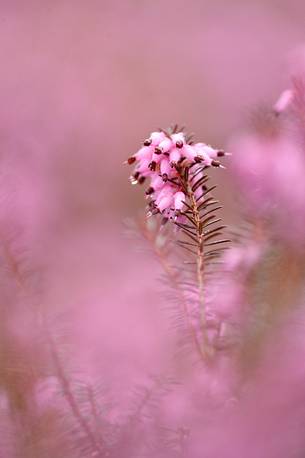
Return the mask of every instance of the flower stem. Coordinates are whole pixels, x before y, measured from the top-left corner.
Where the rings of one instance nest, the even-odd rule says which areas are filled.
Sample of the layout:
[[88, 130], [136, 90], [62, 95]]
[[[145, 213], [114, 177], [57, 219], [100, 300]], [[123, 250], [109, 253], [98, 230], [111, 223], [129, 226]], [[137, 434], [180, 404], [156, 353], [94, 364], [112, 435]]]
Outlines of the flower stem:
[[204, 284], [204, 232], [197, 201], [190, 182], [189, 179], [186, 184], [187, 194], [188, 195], [193, 219], [195, 224], [198, 243], [196, 261], [196, 273], [198, 288], [198, 298], [200, 313], [201, 330], [203, 339], [203, 352], [206, 357], [211, 356], [211, 348], [208, 341], [206, 331], [206, 318]]

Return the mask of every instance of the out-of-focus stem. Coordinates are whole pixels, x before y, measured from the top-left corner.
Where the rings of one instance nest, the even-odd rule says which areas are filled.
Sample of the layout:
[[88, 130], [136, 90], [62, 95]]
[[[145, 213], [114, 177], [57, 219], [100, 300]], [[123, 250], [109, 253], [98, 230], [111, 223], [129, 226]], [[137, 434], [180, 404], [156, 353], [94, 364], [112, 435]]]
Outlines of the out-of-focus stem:
[[56, 345], [50, 332], [49, 332], [47, 324], [45, 326], [46, 330], [47, 338], [50, 348], [51, 353], [57, 376], [60, 381], [63, 391], [65, 397], [75, 419], [78, 423], [81, 429], [83, 430], [91, 444], [92, 448], [95, 452], [96, 456], [102, 457], [104, 455], [103, 451], [85, 418], [82, 414], [79, 407], [77, 402], [71, 390], [69, 381], [67, 378], [57, 351]]
[[[95, 436], [86, 420], [83, 416], [80, 410], [77, 402], [70, 388], [70, 384], [63, 367], [57, 350], [56, 343], [55, 343], [47, 325], [45, 316], [42, 306], [39, 310], [40, 319], [45, 331], [51, 354], [57, 377], [62, 387], [65, 398], [75, 419], [86, 435], [94, 451], [95, 455], [100, 457], [104, 456], [104, 451], [96, 439]], [[19, 267], [7, 244], [4, 244], [4, 250], [7, 262], [13, 274], [17, 284], [21, 291], [27, 295], [31, 294], [19, 269]]]

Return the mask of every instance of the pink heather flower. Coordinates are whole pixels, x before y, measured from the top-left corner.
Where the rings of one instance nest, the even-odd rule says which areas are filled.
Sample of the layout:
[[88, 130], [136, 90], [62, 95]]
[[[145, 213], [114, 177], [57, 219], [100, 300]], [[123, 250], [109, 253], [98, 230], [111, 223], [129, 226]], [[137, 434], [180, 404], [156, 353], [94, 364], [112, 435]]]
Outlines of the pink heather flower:
[[175, 210], [180, 210], [180, 212], [183, 208], [186, 197], [184, 193], [180, 191], [178, 191], [174, 196], [174, 204]]
[[147, 158], [143, 159], [137, 164], [136, 171], [140, 172], [142, 175], [147, 174], [145, 175], [146, 177], [149, 173], [149, 163], [150, 163], [149, 159], [145, 159]]
[[287, 110], [293, 101], [294, 97], [294, 91], [291, 89], [285, 89], [281, 94], [276, 103], [275, 103], [273, 108], [276, 115], [277, 114], [278, 115]]
[[174, 171], [168, 159], [164, 157], [161, 161], [160, 164], [160, 170], [161, 176], [167, 175], [168, 176], [173, 175], [174, 173]]
[[173, 142], [177, 148], [181, 148], [186, 144], [186, 140], [184, 135], [183, 132], [179, 132], [179, 133], [170, 135]]
[[170, 159], [171, 163], [178, 163], [182, 156], [182, 152], [181, 149], [175, 148], [173, 148], [170, 153]]
[[150, 146], [144, 146], [137, 152], [135, 156], [138, 161], [142, 160], [143, 159], [149, 159], [151, 158], [152, 148], [154, 147]]
[[166, 136], [165, 135], [162, 131], [156, 131], [158, 132], [153, 132], [150, 136], [148, 140], [149, 141], [150, 141], [153, 146], [157, 146], [161, 143], [160, 142], [164, 140]]
[[164, 186], [164, 181], [161, 176], [157, 175], [156, 175], [151, 178], [151, 187], [154, 191], [158, 191], [160, 189]]
[[[178, 170], [182, 167], [188, 166], [190, 170], [190, 174], [198, 173], [198, 168], [206, 168], [211, 166], [218, 167], [222, 164], [216, 159], [227, 154], [214, 148], [206, 144], [202, 143], [193, 144], [189, 140], [185, 133], [181, 131], [174, 130], [170, 132], [162, 131], [152, 133], [149, 138], [144, 141], [144, 145], [132, 156], [127, 160], [128, 164], [135, 164], [135, 169], [131, 179], [132, 184], [143, 184], [147, 177], [150, 181], [146, 194], [150, 200], [150, 210], [149, 214], [161, 213], [167, 218], [177, 218], [179, 214], [184, 208], [185, 194]], [[201, 192], [198, 188], [197, 194]]]
[[197, 143], [195, 146], [196, 151], [198, 155], [204, 157], [208, 164], [210, 161], [210, 165], [214, 165], [216, 164], [212, 164], [212, 161], [220, 157], [224, 157], [222, 156], [227, 155], [230, 153], [226, 153], [220, 150], [217, 150], [213, 148], [209, 145], [202, 143]]
[[162, 153], [166, 153], [170, 151], [174, 145], [173, 140], [169, 138], [165, 138], [164, 140], [160, 142], [158, 146], [156, 148], [156, 152]]
[[172, 192], [171, 192], [168, 190], [163, 197], [159, 200], [158, 205], [160, 212], [162, 212], [166, 209], [170, 208], [172, 206], [173, 198]]
[[197, 155], [195, 148], [191, 145], [188, 144], [183, 147], [183, 155], [191, 162], [195, 162], [195, 158]]

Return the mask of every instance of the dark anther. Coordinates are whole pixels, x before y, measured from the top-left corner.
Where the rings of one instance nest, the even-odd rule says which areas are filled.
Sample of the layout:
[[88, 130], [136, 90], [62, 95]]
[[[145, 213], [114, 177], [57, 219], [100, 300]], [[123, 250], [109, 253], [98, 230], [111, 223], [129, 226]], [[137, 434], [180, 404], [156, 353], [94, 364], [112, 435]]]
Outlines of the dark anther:
[[164, 152], [163, 155], [165, 156], [169, 156], [169, 152]]
[[160, 147], [156, 147], [155, 150], [155, 154], [161, 154], [162, 153], [162, 149]]
[[137, 159], [133, 156], [129, 157], [127, 161], [129, 165], [133, 164], [136, 160]]
[[150, 139], [146, 139], [144, 142], [144, 146], [150, 146], [152, 142], [152, 140]]
[[168, 181], [168, 175], [165, 173], [163, 173], [162, 176], [163, 181], [166, 182]]
[[156, 169], [156, 165], [157, 165], [155, 161], [152, 161], [148, 166], [148, 167], [151, 171], [155, 171]]
[[172, 168], [176, 167], [177, 163], [175, 161], [171, 161], [170, 164], [171, 168]]
[[183, 148], [183, 141], [179, 140], [176, 142], [176, 147], [180, 149]]
[[154, 188], [153, 187], [149, 187], [146, 191], [146, 195], [150, 195], [154, 193]]
[[195, 158], [194, 156], [194, 160], [197, 164], [198, 163], [202, 162], [202, 158], [200, 156], [196, 156]]
[[225, 156], [225, 152], [221, 150], [222, 151], [218, 151], [217, 154], [218, 157], [222, 157]]
[[216, 160], [212, 160], [211, 165], [215, 167], [219, 167], [220, 166], [220, 162]]
[[137, 180], [139, 178], [140, 174], [139, 172], [135, 172], [133, 176], [134, 179]]

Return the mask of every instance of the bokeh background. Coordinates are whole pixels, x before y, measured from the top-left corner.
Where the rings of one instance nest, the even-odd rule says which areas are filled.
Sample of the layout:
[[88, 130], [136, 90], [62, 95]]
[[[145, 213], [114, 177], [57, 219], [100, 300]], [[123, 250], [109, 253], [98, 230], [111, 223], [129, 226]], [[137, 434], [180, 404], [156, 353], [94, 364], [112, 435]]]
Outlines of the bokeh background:
[[[253, 108], [262, 105], [271, 107], [288, 83], [295, 59], [305, 41], [305, 3], [301, 0], [192, 0], [186, 1], [108, 0], [32, 0], [26, 1], [0, 0], [0, 165], [0, 230], [9, 238], [20, 234], [21, 245], [25, 246], [40, 294], [56, 334], [64, 327], [71, 347], [66, 363], [89, 378], [100, 373], [106, 385], [118, 388], [116, 398], [144, 374], [166, 368], [171, 355], [172, 339], [168, 332], [168, 323], [161, 309], [165, 302], [156, 283], [159, 269], [151, 254], [137, 251], [137, 242], [125, 237], [124, 220], [143, 213], [145, 204], [142, 189], [130, 186], [128, 179], [130, 171], [123, 161], [136, 151], [151, 131], [177, 122], [196, 134], [196, 139], [225, 149], [231, 138], [248, 124]], [[217, 171], [218, 195], [224, 201], [226, 222], [233, 223], [237, 220], [239, 198], [230, 170], [230, 161], [226, 160], [226, 170]], [[36, 355], [31, 343], [32, 321], [28, 319], [27, 309], [19, 308], [8, 316], [9, 331]]]
[[[2, 0], [0, 5], [1, 35], [0, 57], [2, 62], [0, 80], [1, 103], [0, 121], [3, 203], [2, 210], [5, 221], [17, 219], [30, 241], [30, 252], [45, 269], [45, 294], [50, 309], [71, 309], [79, 324], [75, 331], [85, 360], [90, 360], [90, 354], [105, 351], [101, 360], [120, 376], [127, 367], [136, 366], [141, 371], [149, 365], [147, 355], [158, 357], [161, 336], [167, 328], [157, 306], [160, 301], [155, 281], [158, 271], [150, 255], [137, 253], [135, 243], [125, 238], [123, 222], [126, 217], [135, 217], [145, 209], [142, 190], [131, 188], [128, 178], [130, 171], [122, 162], [136, 150], [151, 131], [176, 122], [195, 132], [197, 140], [224, 148], [232, 135], [247, 124], [252, 109], [261, 104], [272, 106], [279, 94], [287, 85], [293, 57], [305, 39], [304, 25], [305, 5], [302, 1], [154, 1], [13, 1]], [[229, 167], [218, 174], [219, 195], [225, 201], [226, 219], [229, 223], [235, 220], [237, 195], [233, 194]]]

